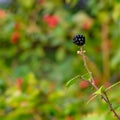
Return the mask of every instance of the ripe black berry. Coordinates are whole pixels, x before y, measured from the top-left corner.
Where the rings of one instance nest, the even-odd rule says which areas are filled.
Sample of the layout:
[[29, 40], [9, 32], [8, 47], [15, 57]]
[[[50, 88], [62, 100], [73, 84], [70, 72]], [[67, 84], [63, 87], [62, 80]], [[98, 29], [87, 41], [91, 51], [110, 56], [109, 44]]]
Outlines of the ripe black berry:
[[76, 35], [75, 37], [74, 35], [73, 42], [73, 43], [79, 46], [81, 46], [85, 44], [85, 36], [81, 35]]

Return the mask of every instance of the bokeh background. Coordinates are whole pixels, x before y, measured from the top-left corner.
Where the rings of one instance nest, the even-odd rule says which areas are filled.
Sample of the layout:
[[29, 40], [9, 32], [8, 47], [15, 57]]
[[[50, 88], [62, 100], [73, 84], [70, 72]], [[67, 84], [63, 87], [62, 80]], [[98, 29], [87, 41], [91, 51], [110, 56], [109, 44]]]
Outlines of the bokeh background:
[[[55, 0], [0, 0], [0, 120], [113, 120], [115, 119], [108, 107], [99, 97], [87, 104], [91, 96], [94, 91], [86, 81], [79, 79], [70, 88], [66, 88], [66, 82], [78, 74], [85, 74], [86, 72], [81, 57], [76, 54], [76, 52], [80, 48], [72, 43], [72, 38], [77, 34], [84, 34], [86, 38], [86, 43], [84, 48], [88, 57], [88, 65], [93, 74], [95, 83], [98, 87], [102, 85], [108, 87], [116, 82], [120, 80], [120, 8], [120, 0]], [[108, 95], [114, 107], [119, 114], [120, 112], [120, 98], [119, 85], [108, 91]]]

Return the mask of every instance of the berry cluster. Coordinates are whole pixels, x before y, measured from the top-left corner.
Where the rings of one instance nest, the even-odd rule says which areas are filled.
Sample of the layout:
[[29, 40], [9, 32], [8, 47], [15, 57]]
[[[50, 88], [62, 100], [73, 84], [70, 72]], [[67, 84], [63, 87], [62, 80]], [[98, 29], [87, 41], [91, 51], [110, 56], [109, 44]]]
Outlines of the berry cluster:
[[73, 43], [79, 46], [81, 46], [85, 44], [85, 36], [81, 35], [76, 35], [75, 37], [74, 35], [73, 42]]

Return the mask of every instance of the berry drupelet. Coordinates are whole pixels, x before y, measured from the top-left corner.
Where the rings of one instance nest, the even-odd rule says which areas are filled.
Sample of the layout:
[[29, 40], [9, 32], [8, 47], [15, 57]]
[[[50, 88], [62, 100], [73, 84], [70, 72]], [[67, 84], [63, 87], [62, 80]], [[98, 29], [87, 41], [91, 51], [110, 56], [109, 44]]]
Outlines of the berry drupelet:
[[85, 36], [81, 35], [76, 35], [75, 37], [74, 35], [73, 42], [73, 43], [79, 46], [81, 46], [85, 44]]

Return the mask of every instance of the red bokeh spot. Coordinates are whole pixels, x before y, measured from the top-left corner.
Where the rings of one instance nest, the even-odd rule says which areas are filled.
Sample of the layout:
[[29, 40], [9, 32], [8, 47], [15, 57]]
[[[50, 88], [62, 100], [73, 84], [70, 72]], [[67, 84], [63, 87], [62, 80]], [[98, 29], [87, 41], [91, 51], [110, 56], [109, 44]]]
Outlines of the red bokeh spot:
[[109, 82], [107, 82], [103, 85], [107, 88], [111, 86], [111, 83]]
[[82, 29], [85, 30], [89, 30], [91, 27], [91, 22], [87, 21], [85, 21], [82, 26]]
[[97, 87], [99, 84], [99, 80], [96, 78], [94, 78], [94, 83]]
[[44, 21], [49, 27], [54, 28], [58, 25], [59, 19], [57, 16], [51, 15], [44, 15], [43, 19]]
[[1, 9], [0, 12], [0, 19], [7, 17], [6, 16], [6, 12], [5, 11]]
[[79, 85], [80, 85], [80, 88], [84, 89], [88, 87], [89, 84], [88, 81], [81, 81]]
[[19, 32], [15, 31], [17, 32], [13, 32], [11, 36], [10, 41], [13, 45], [14, 44], [18, 42], [20, 38], [20, 36]]
[[20, 89], [21, 90], [23, 82], [23, 79], [21, 78], [17, 78], [16, 80], [16, 84], [19, 90]]

